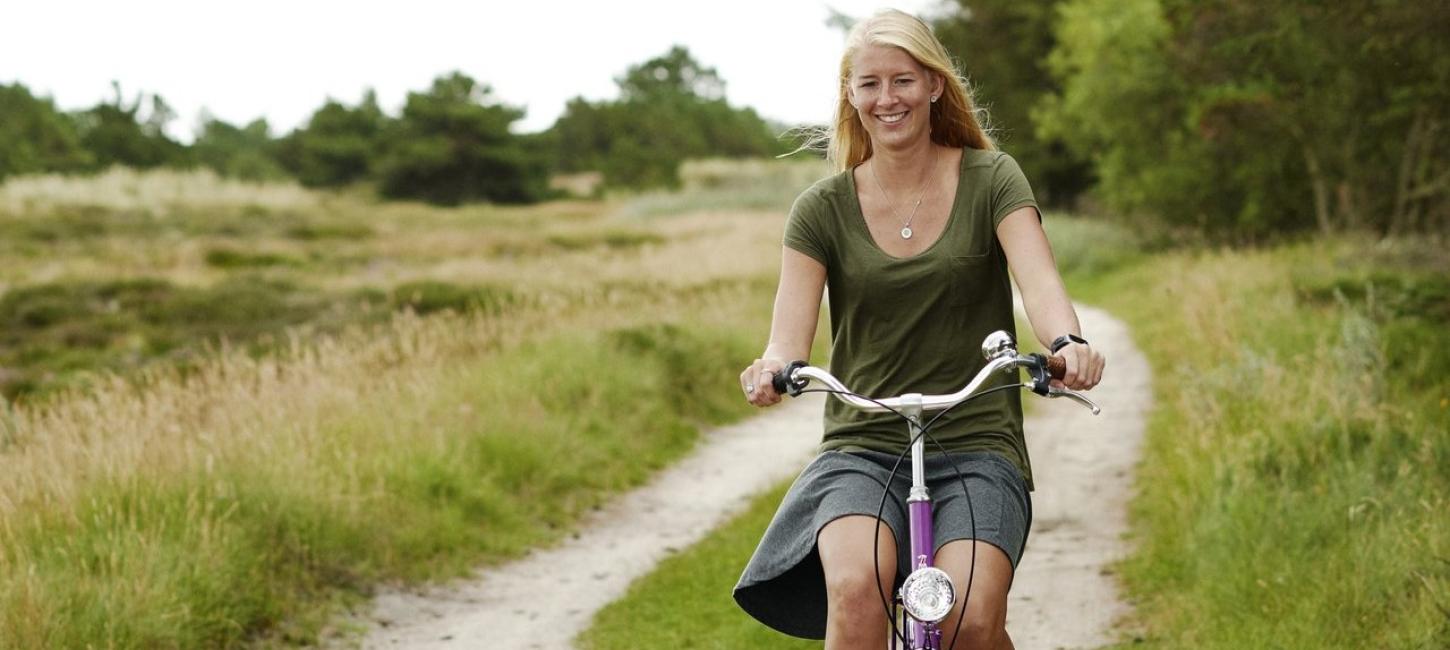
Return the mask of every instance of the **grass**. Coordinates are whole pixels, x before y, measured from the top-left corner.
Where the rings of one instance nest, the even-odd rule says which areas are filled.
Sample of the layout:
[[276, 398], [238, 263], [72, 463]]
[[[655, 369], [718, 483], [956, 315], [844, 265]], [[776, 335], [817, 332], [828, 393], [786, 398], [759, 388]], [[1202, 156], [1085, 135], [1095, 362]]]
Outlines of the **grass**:
[[579, 647], [589, 650], [631, 650], [638, 648], [735, 649], [740, 648], [819, 648], [820, 642], [793, 639], [762, 626], [736, 606], [730, 594], [751, 552], [789, 486], [787, 482], [755, 498], [745, 511], [721, 526], [705, 540], [664, 560], [654, 571], [634, 583], [625, 596], [599, 611], [591, 627], [575, 640]]
[[[184, 362], [226, 344], [262, 353], [286, 338], [287, 328], [306, 327], [309, 335], [332, 334], [345, 327], [378, 324], [400, 311], [516, 309], [528, 305], [590, 301], [597, 293], [668, 293], [720, 282], [754, 282], [777, 263], [781, 217], [791, 198], [773, 194], [755, 212], [695, 210], [715, 199], [687, 193], [668, 196], [678, 210], [651, 211], [660, 218], [632, 216], [638, 206], [660, 199], [654, 195], [600, 201], [567, 201], [527, 207], [469, 206], [450, 210], [408, 203], [373, 203], [353, 195], [312, 192], [289, 185], [257, 185], [221, 179], [206, 172], [133, 172], [118, 169], [95, 177], [20, 177], [0, 185], [0, 395], [10, 400], [43, 401], [56, 391], [90, 385], [98, 372], [131, 372], [155, 363]], [[694, 165], [709, 170], [714, 182], [741, 186], [782, 176], [777, 166], [713, 163]]]
[[1167, 256], [1108, 279], [1100, 289], [1108, 307], [1128, 318], [1155, 368], [1158, 406], [1152, 419], [1132, 517], [1139, 550], [1123, 569], [1151, 647], [1440, 648], [1450, 643], [1450, 526], [1441, 514], [1450, 510], [1450, 435], [1445, 427], [1450, 386], [1440, 369], [1450, 362], [1444, 244], [1432, 241], [1376, 243], [1351, 240], [1303, 244], [1262, 251], [1193, 253]]
[[[1448, 266], [1442, 241], [1373, 243], [1354, 239], [1293, 244], [1252, 251], [1181, 250], [1149, 252], [1143, 240], [1100, 222], [1050, 219], [1047, 226], [1073, 294], [1127, 319], [1154, 368], [1156, 401], [1132, 510], [1134, 554], [1120, 568], [1137, 611], [1127, 648], [1442, 648], [1450, 646], [1450, 522], [1442, 514], [1450, 511], [1450, 383], [1442, 369], [1450, 365]], [[790, 648], [799, 642], [770, 632], [738, 611], [728, 594], [780, 497], [782, 487], [758, 499], [752, 509], [639, 581], [624, 599], [603, 611], [581, 639], [592, 649], [622, 648], [641, 635], [660, 646]], [[1100, 247], [1063, 243], [1059, 239], [1096, 241]]]
[[0, 292], [7, 354], [2, 375], [28, 369], [52, 384], [0, 410], [0, 647], [231, 647], [312, 644], [327, 636], [332, 615], [381, 583], [455, 576], [559, 538], [583, 512], [678, 457], [693, 444], [698, 427], [745, 413], [732, 378], [765, 334], [784, 209], [644, 218], [616, 215], [628, 202], [568, 202], [516, 208], [368, 204], [346, 196], [259, 192], [260, 200], [212, 197], [128, 201], [102, 179], [10, 180], [0, 191], [0, 230], [46, 226], [61, 211], [74, 217], [52, 236], [0, 239]]
[[696, 213], [713, 213], [737, 211], [780, 211], [782, 206], [788, 207], [800, 192], [814, 182], [831, 174], [830, 166], [822, 160], [799, 155], [787, 161], [743, 161], [721, 160], [687, 161], [680, 169], [684, 192], [656, 192], [634, 197], [620, 208], [618, 214], [636, 218], [645, 218]]

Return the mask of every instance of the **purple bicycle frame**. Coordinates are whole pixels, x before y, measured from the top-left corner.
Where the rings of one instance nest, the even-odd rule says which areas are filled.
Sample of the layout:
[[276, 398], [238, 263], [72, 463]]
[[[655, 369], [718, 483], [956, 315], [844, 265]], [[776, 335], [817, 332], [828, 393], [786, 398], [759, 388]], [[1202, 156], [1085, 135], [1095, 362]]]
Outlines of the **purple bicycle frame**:
[[[925, 482], [924, 443], [921, 434], [920, 418], [922, 413], [921, 394], [908, 394], [902, 396], [901, 414], [908, 419], [912, 461], [912, 484], [908, 498], [908, 509], [911, 561], [908, 573], [924, 567], [934, 566], [934, 543], [932, 502]], [[908, 616], [909, 621], [907, 642], [909, 650], [940, 650], [942, 632], [935, 623], [924, 623]], [[891, 648], [895, 648], [896, 638], [893, 634]]]

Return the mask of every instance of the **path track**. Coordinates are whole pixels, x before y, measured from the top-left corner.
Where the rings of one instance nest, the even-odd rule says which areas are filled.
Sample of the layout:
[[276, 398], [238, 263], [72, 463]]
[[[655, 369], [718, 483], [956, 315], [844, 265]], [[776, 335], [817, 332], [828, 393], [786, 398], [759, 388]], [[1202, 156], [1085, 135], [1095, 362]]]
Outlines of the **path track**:
[[1069, 400], [1032, 400], [1026, 430], [1036, 489], [1032, 494], [1034, 517], [1027, 545], [1009, 596], [1007, 627], [1018, 650], [1055, 650], [1061, 648], [1094, 648], [1117, 640], [1114, 622], [1129, 613], [1109, 568], [1126, 554], [1127, 508], [1151, 399], [1150, 368], [1144, 356], [1133, 344], [1127, 326], [1100, 309], [1076, 305], [1083, 332], [1108, 361], [1103, 382], [1089, 394], [1103, 409], [1098, 417]]
[[[595, 612], [619, 596], [669, 552], [689, 546], [746, 505], [753, 495], [796, 473], [807, 462], [820, 437], [821, 396], [817, 393], [777, 407], [758, 417], [709, 432], [694, 453], [646, 485], [622, 497], [587, 519], [578, 535], [560, 545], [484, 571], [470, 581], [413, 592], [387, 592], [376, 599], [364, 648], [392, 649], [479, 648], [522, 650], [554, 647], [585, 629]], [[1113, 623], [1130, 610], [1121, 600], [1109, 567], [1125, 554], [1126, 510], [1150, 397], [1148, 363], [1133, 345], [1125, 325], [1100, 310], [1078, 305], [1084, 332], [1108, 358], [1107, 381], [1091, 393], [1104, 410], [1097, 418], [1067, 400], [1035, 400], [1026, 427], [1036, 483], [1033, 529], [1010, 596], [1008, 628], [1020, 650], [1097, 647], [1115, 640]], [[543, 609], [566, 614], [544, 616]]]

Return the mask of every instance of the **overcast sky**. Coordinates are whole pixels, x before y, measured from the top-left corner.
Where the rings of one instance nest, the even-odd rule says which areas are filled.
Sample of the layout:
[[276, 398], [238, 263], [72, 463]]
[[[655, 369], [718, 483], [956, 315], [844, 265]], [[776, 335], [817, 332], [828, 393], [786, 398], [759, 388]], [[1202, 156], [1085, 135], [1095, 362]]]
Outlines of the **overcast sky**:
[[22, 82], [35, 94], [51, 96], [64, 110], [84, 108], [111, 97], [111, 80], [119, 81], [128, 100], [139, 91], [159, 93], [179, 115], [169, 132], [189, 142], [201, 108], [234, 125], [265, 116], [277, 135], [298, 126], [329, 97], [354, 105], [368, 86], [376, 89], [384, 109], [395, 115], [408, 91], [426, 89], [438, 74], [457, 69], [493, 87], [497, 98], [528, 111], [515, 130], [536, 131], [550, 127], [570, 97], [611, 98], [617, 94], [613, 79], [630, 66], [666, 52], [672, 44], [685, 45], [700, 63], [718, 69], [731, 105], [753, 107], [766, 118], [792, 123], [828, 121], [832, 105], [843, 34], [825, 23], [831, 8], [859, 18], [886, 6], [919, 13], [940, 6], [938, 0], [903, 0], [888, 4], [870, 0], [603, 0], [595, 1], [517, 0], [509, 2], [269, 0], [243, 2], [147, 0], [0, 0], [0, 83]]

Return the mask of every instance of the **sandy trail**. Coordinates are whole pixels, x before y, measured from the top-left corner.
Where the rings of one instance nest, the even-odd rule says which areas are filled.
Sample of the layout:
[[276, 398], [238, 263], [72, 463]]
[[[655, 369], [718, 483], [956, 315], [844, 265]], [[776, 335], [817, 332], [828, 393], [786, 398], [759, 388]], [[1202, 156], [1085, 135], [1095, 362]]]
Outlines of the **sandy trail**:
[[633, 580], [649, 572], [667, 553], [692, 545], [732, 515], [744, 509], [754, 495], [795, 474], [808, 462], [821, 438], [821, 395], [811, 395], [786, 403], [752, 419], [708, 432], [693, 453], [642, 487], [624, 495], [588, 518], [577, 535], [554, 548], [535, 552], [515, 562], [484, 570], [468, 582], [429, 589], [420, 593], [392, 591], [375, 600], [370, 633], [363, 642], [363, 648], [487, 648], [494, 650], [557, 649], [586, 628], [596, 611], [622, 595]]
[[[376, 598], [363, 648], [488, 648], [498, 650], [554, 649], [586, 628], [594, 614], [669, 553], [694, 543], [747, 504], [753, 495], [799, 472], [820, 440], [820, 394], [792, 401], [755, 418], [707, 433], [696, 451], [647, 485], [625, 495], [589, 518], [575, 537], [558, 546], [482, 572], [469, 581], [412, 592], [389, 591]], [[1133, 345], [1125, 326], [1098, 309], [1077, 307], [1085, 333], [1109, 360], [1108, 381], [1091, 393], [1104, 410], [1097, 418], [1068, 400], [1036, 400], [1026, 426], [1036, 482], [1033, 529], [1010, 598], [1008, 628], [1020, 650], [1097, 647], [1115, 640], [1113, 623], [1128, 611], [1107, 568], [1125, 554], [1126, 508], [1150, 398], [1147, 362]]]
[[1028, 542], [1009, 597], [1007, 626], [1017, 648], [1025, 650], [1098, 647], [1117, 640], [1114, 622], [1129, 612], [1108, 569], [1126, 554], [1127, 507], [1151, 398], [1149, 364], [1132, 342], [1127, 326], [1100, 310], [1078, 304], [1077, 310], [1084, 334], [1106, 358], [1105, 381], [1089, 394], [1103, 409], [1098, 417], [1070, 400], [1032, 400], [1032, 411], [1025, 425], [1036, 489], [1032, 495], [1034, 516]]

